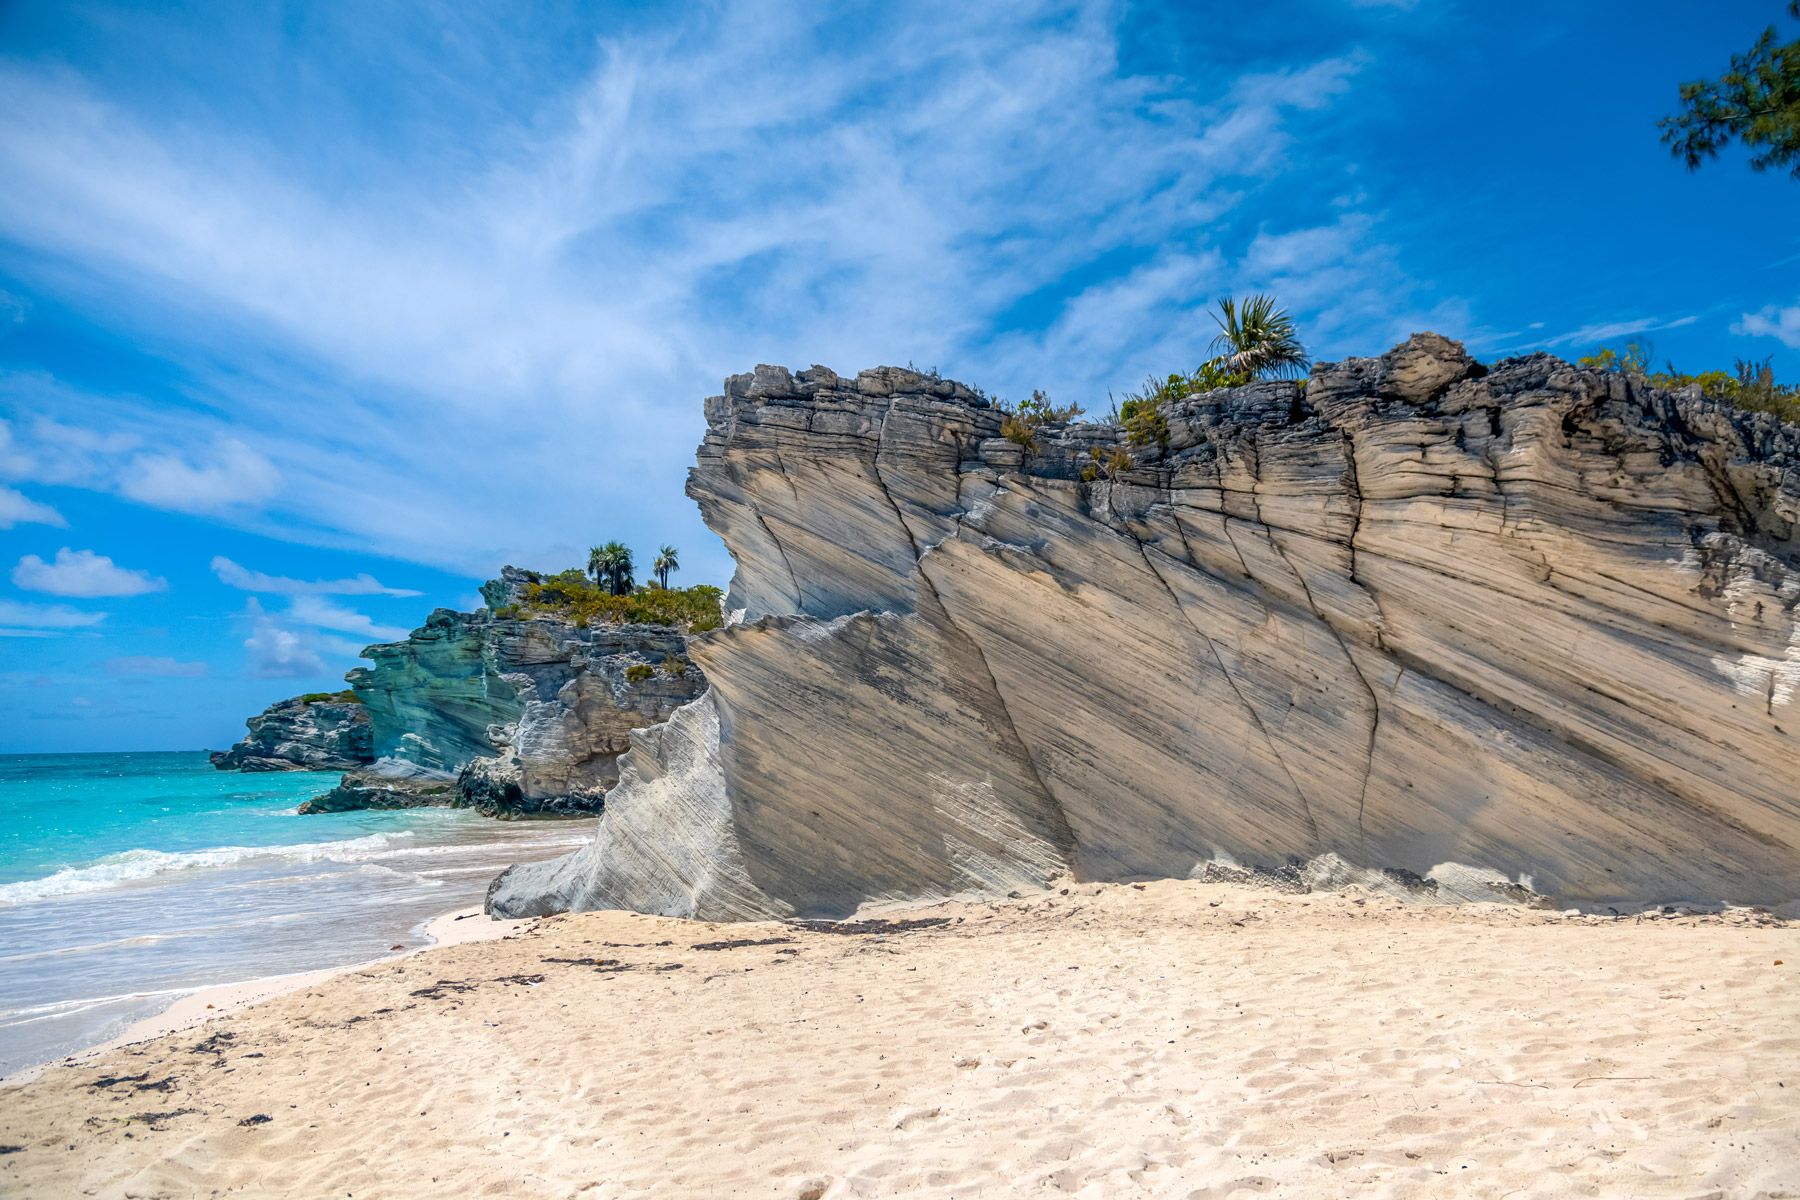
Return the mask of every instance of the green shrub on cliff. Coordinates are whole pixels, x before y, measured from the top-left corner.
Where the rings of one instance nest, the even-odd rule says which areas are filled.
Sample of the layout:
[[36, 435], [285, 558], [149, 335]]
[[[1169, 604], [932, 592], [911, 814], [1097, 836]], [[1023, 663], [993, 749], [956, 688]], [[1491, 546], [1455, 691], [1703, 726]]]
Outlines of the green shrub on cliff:
[[1706, 397], [1749, 411], [1768, 412], [1789, 423], [1800, 424], [1800, 386], [1776, 382], [1770, 361], [1737, 360], [1731, 372], [1716, 369], [1693, 375], [1678, 371], [1672, 362], [1665, 361], [1664, 371], [1651, 371], [1652, 348], [1647, 341], [1632, 341], [1621, 350], [1605, 347], [1576, 361], [1578, 368], [1614, 372], [1657, 388], [1669, 390], [1698, 386]]
[[1038, 430], [1048, 425], [1066, 424], [1084, 411], [1079, 405], [1053, 405], [1046, 394], [1039, 390], [1034, 390], [1030, 398], [1012, 406], [1003, 401], [996, 402], [1002, 413], [1001, 435], [1024, 448], [1028, 452], [1034, 452], [1038, 449], [1035, 437]]
[[709, 584], [676, 589], [651, 587], [620, 595], [611, 593], [610, 584], [597, 583], [575, 568], [538, 581], [525, 583], [518, 609], [521, 615], [551, 615], [568, 619], [581, 628], [596, 622], [611, 624], [643, 623], [674, 626], [688, 632], [701, 632], [716, 628], [722, 623], [722, 590]]
[[633, 664], [626, 669], [625, 676], [628, 682], [636, 684], [645, 682], [652, 678], [655, 673], [654, 668], [647, 664]]
[[307, 705], [322, 703], [361, 703], [360, 698], [351, 689], [346, 689], [336, 692], [314, 692], [304, 694], [298, 698], [301, 703]]

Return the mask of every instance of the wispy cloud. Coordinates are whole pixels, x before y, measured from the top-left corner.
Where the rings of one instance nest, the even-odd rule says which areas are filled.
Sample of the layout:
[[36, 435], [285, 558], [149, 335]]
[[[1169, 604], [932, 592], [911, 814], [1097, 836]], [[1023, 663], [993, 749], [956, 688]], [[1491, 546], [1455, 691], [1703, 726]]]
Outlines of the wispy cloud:
[[[1114, 7], [1028, 0], [1004, 6], [888, 6], [856, 11], [749, 4], [709, 5], [659, 29], [600, 41], [587, 70], [519, 112], [482, 111], [480, 166], [349, 153], [329, 184], [278, 147], [203, 123], [151, 121], [77, 78], [15, 64], [0, 66], [1, 222], [17, 241], [104, 284], [91, 304], [108, 320], [181, 351], [188, 403], [160, 410], [42, 378], [13, 389], [53, 417], [31, 432], [27, 478], [103, 488], [160, 507], [221, 513], [250, 528], [478, 572], [511, 558], [559, 566], [600, 535], [594, 514], [634, 513], [647, 541], [681, 541], [698, 528], [686, 505], [644, 505], [645, 494], [676, 495], [700, 427], [699, 399], [725, 374], [761, 360], [857, 367], [905, 360], [1090, 399], [1137, 378], [1155, 352], [1192, 346], [1195, 311], [1233, 283], [1241, 247], [1218, 244], [1250, 189], [1282, 169], [1299, 135], [1349, 90], [1368, 59], [1353, 49], [1275, 71], [1215, 71], [1176, 81], [1123, 70]], [[776, 87], [749, 86], [745, 62], [804, 62]], [[1035, 335], [993, 335], [1021, 305], [1047, 308]], [[471, 45], [504, 45], [506, 29], [469, 29]], [[1333, 327], [1346, 328], [1363, 310], [1340, 306]]]
[[102, 665], [107, 672], [116, 676], [162, 678], [200, 677], [208, 674], [208, 666], [205, 662], [193, 661], [183, 661], [164, 656], [120, 656], [105, 661]]
[[173, 453], [152, 453], [136, 457], [120, 481], [119, 492], [126, 497], [156, 507], [182, 512], [213, 513], [263, 501], [274, 495], [281, 475], [267, 458], [235, 437], [219, 436], [204, 455], [196, 458]]
[[107, 613], [81, 610], [65, 605], [40, 605], [0, 599], [0, 625], [46, 630], [61, 630], [85, 628], [100, 624], [106, 617]]
[[[216, 423], [175, 411], [162, 413], [132, 397], [101, 398], [78, 392], [47, 376], [13, 373], [0, 377], [0, 401], [26, 413], [65, 408], [106, 415], [111, 432], [39, 415], [17, 425], [0, 419], [0, 478], [87, 488], [108, 492], [157, 508], [197, 514], [226, 514], [245, 508], [254, 509], [276, 493], [281, 475], [268, 458], [236, 437], [224, 434]], [[201, 451], [150, 448], [156, 442], [185, 447], [197, 440], [206, 444]]]
[[0, 486], [0, 529], [9, 529], [19, 524], [34, 523], [66, 528], [67, 522], [54, 508], [31, 499], [14, 488]]
[[1677, 318], [1645, 317], [1612, 320], [1588, 324], [1558, 336], [1542, 341], [1542, 345], [1550, 347], [1566, 345], [1578, 347], [1597, 344], [1632, 335], [1686, 327], [1699, 321], [1698, 315], [1686, 315]]
[[58, 550], [53, 561], [47, 562], [36, 555], [24, 555], [11, 572], [12, 582], [20, 588], [59, 596], [84, 598], [133, 596], [166, 590], [167, 581], [143, 571], [118, 567], [111, 558], [88, 550], [75, 550], [65, 547]]
[[378, 641], [397, 641], [405, 638], [410, 630], [402, 627], [378, 625], [369, 616], [315, 596], [301, 595], [293, 599], [288, 614], [291, 619], [314, 627], [361, 636]]
[[351, 578], [332, 580], [302, 580], [250, 570], [223, 556], [215, 556], [211, 561], [210, 567], [220, 581], [231, 587], [250, 592], [287, 595], [379, 595], [395, 597], [414, 597], [422, 594], [416, 590], [386, 586], [365, 572]]

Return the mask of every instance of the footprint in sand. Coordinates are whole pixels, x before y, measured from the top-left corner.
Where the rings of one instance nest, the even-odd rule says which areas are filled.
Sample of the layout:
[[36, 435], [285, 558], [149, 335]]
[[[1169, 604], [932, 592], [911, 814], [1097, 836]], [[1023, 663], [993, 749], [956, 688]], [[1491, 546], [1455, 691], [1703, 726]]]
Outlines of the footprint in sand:
[[902, 1116], [895, 1126], [898, 1130], [909, 1130], [923, 1123], [937, 1119], [941, 1116], [941, 1108], [934, 1107], [929, 1109], [915, 1111]]

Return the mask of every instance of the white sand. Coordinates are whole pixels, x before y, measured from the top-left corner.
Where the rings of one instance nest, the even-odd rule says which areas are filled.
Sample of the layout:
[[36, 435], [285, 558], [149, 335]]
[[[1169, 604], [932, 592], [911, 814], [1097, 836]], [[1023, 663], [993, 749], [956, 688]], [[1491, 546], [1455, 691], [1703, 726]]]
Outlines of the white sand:
[[[953, 923], [913, 932], [852, 936], [761, 925], [714, 926], [621, 914], [557, 917], [506, 941], [439, 948], [353, 972], [0, 1092], [0, 1168], [0, 1194], [15, 1195], [589, 1196], [1514, 1196], [1772, 1196], [1800, 1191], [1800, 929], [1758, 914], [1615, 920], [1483, 907], [1451, 909], [1170, 882], [921, 911]], [[780, 943], [699, 950], [708, 941], [778, 939]]]

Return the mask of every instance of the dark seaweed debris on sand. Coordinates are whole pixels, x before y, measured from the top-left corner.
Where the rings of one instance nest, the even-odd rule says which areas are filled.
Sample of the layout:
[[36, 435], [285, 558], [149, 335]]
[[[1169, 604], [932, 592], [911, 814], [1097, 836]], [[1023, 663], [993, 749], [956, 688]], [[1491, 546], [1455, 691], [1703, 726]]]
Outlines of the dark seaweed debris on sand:
[[173, 1076], [146, 1083], [149, 1073], [145, 1072], [134, 1076], [106, 1076], [91, 1082], [88, 1086], [95, 1089], [108, 1089], [122, 1085], [130, 1085], [134, 1091], [141, 1092], [149, 1091], [167, 1092], [175, 1085]]
[[695, 944], [691, 948], [698, 951], [716, 951], [747, 947], [791, 944], [796, 939], [783, 937], [774, 937], [761, 939], [735, 939]]
[[788, 922], [788, 926], [809, 932], [845, 935], [887, 935], [943, 926], [950, 924], [950, 917], [933, 917], [892, 921], [879, 919], [840, 922], [813, 920]]
[[617, 959], [546, 957], [541, 962], [563, 965], [586, 966], [592, 967], [599, 974], [615, 974], [641, 970], [664, 972], [684, 969], [685, 963], [649, 964], [627, 963]]

